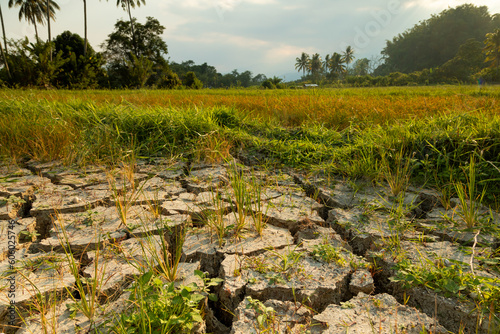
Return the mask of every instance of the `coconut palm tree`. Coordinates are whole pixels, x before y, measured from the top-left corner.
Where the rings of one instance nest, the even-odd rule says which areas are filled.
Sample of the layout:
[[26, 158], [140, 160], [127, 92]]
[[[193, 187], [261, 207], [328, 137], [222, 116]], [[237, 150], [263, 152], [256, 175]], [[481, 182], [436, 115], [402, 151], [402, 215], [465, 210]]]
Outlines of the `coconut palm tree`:
[[11, 78], [10, 70], [8, 66], [7, 57], [7, 48], [5, 32], [3, 17], [1, 6], [0, 7], [0, 17], [2, 29], [4, 43], [5, 49], [2, 46], [1, 41], [0, 44], [0, 49], [2, 58], [4, 62], [4, 65], [7, 71], [9, 78]]
[[484, 50], [486, 54], [486, 62], [490, 62], [490, 67], [497, 67], [497, 73], [500, 66], [500, 29], [496, 29], [493, 33], [486, 34], [485, 45]]
[[330, 58], [329, 64], [330, 72], [332, 77], [337, 77], [335, 76], [340, 75], [346, 72], [346, 66], [344, 65], [345, 61], [344, 57], [340, 54], [336, 52], [335, 51]]
[[4, 44], [5, 52], [8, 53], [6, 39], [6, 37], [4, 23], [2, 10], [0, 5], [0, 18], [2, 29], [3, 38]]
[[83, 0], [84, 8], [84, 57], [86, 56], [87, 50], [88, 41], [87, 30], [87, 11], [86, 0]]
[[327, 73], [328, 73], [330, 64], [329, 65], [330, 60], [330, 56], [328, 53], [325, 57], [323, 65], [324, 65], [324, 72]]
[[[38, 38], [37, 23], [44, 24], [47, 17], [54, 19], [55, 17], [55, 10], [59, 8], [58, 4], [53, 0], [9, 0], [8, 4], [9, 8], [16, 7], [20, 7], [19, 12], [19, 20], [21, 21], [23, 18], [27, 21], [33, 24], [35, 28], [35, 34], [38, 42]], [[50, 21], [49, 24], [50, 27]]]
[[347, 69], [349, 64], [355, 59], [354, 55], [354, 51], [351, 46], [347, 46], [346, 50], [343, 53], [343, 59], [346, 64], [346, 69]]
[[309, 69], [315, 81], [319, 78], [319, 75], [323, 67], [323, 63], [319, 54], [317, 53], [315, 53], [311, 58], [309, 64]]
[[139, 8], [141, 4], [141, 3], [145, 5], [145, 0], [117, 0], [117, 6], [121, 5], [122, 9], [128, 12], [129, 18], [131, 25], [132, 39], [134, 52], [136, 57], [138, 57], [137, 46], [135, 38], [135, 33], [133, 21], [131, 14], [131, 8], [135, 8], [136, 4]]
[[303, 71], [303, 77], [305, 77], [305, 71], [308, 70], [309, 64], [309, 55], [304, 52], [302, 52], [300, 59], [298, 56], [296, 59], [295, 69], [299, 71]]

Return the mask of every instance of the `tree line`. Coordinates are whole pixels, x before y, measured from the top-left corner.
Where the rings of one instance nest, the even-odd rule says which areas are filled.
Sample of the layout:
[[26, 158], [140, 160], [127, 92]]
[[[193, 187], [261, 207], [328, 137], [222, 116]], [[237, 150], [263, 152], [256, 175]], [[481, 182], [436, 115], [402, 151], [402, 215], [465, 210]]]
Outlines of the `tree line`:
[[[104, 52], [96, 52], [88, 42], [87, 25], [86, 0], [83, 0], [84, 28], [84, 37], [74, 33], [67, 31], [51, 39], [49, 22], [55, 19], [59, 5], [53, 0], [9, 0], [8, 7], [19, 9], [19, 20], [25, 20], [35, 27], [35, 42], [31, 43], [27, 37], [20, 40], [6, 40], [2, 9], [0, 4], [0, 19], [2, 27], [3, 41], [0, 45], [3, 67], [0, 71], [0, 84], [16, 87], [25, 86], [35, 86], [65, 88], [138, 88], [145, 87], [168, 88], [189, 88], [198, 89], [204, 87], [247, 87], [251, 85], [259, 85], [267, 79], [263, 74], [253, 75], [249, 70], [240, 73], [236, 70], [224, 75], [208, 64], [197, 65], [192, 61], [177, 63], [167, 61], [168, 48], [161, 36], [165, 29], [156, 18], [148, 17], [145, 23], [138, 22], [132, 15], [132, 8], [146, 4], [144, 0], [117, 0], [117, 5], [127, 12], [129, 20], [117, 20], [113, 30], [101, 46]], [[38, 26], [47, 24], [49, 31], [48, 41], [42, 41], [38, 34]]]
[[[306, 52], [302, 52], [301, 56], [296, 58], [295, 69], [302, 73], [302, 80], [310, 80], [314, 82], [318, 82], [325, 79], [328, 80], [335, 80], [344, 79], [349, 75], [367, 75], [373, 71], [371, 64], [375, 62], [366, 58], [358, 59], [353, 64], [354, 58], [355, 60], [354, 49], [350, 46], [348, 46], [345, 51], [340, 53], [336, 52], [326, 55], [323, 60], [318, 52], [309, 56]], [[348, 66], [353, 63], [352, 67]]]
[[412, 28], [396, 36], [391, 40], [386, 42], [386, 46], [381, 53], [381, 58], [369, 60], [365, 58], [357, 60], [350, 69], [348, 65], [354, 58], [351, 46], [345, 52], [325, 56], [324, 63], [318, 54], [310, 56], [304, 53], [296, 59], [295, 69], [304, 74], [302, 80], [309, 80], [315, 82], [341, 80], [345, 83], [357, 86], [425, 84], [442, 83], [500, 81], [500, 14], [491, 15], [485, 6], [478, 7], [470, 4], [466, 4], [453, 8], [449, 8], [430, 18], [417, 24]]

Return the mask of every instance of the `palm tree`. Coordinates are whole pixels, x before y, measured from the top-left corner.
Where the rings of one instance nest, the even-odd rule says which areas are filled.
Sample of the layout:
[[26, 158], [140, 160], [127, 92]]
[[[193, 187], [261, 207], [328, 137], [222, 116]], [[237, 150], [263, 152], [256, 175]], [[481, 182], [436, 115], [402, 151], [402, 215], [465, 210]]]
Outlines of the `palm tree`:
[[1, 7], [0, 8], [0, 18], [2, 29], [3, 38], [5, 50], [6, 53], [8, 53], [6, 39], [5, 29], [4, 24], [3, 15]]
[[484, 50], [486, 54], [486, 62], [491, 62], [490, 67], [497, 67], [497, 73], [500, 66], [500, 29], [496, 29], [493, 33], [486, 34], [486, 39], [484, 43], [486, 44]]
[[8, 75], [9, 78], [11, 78], [10, 70], [8, 66], [7, 57], [7, 48], [5, 32], [3, 17], [2, 11], [0, 5], [0, 18], [2, 27], [3, 37], [5, 47], [5, 51], [0, 41], [0, 47], [1, 55], [3, 59], [5, 68], [6, 68]]
[[135, 37], [135, 33], [133, 21], [131, 14], [131, 8], [135, 8], [136, 4], [139, 8], [141, 4], [141, 3], [145, 5], [145, 0], [117, 0], [117, 6], [121, 5], [123, 10], [127, 11], [128, 13], [131, 25], [132, 39], [134, 52], [136, 57], [138, 57], [137, 47]]
[[86, 0], [83, 0], [84, 8], [84, 57], [86, 56], [87, 50], [88, 41], [87, 30], [87, 11]]
[[[38, 42], [38, 38], [37, 23], [44, 24], [47, 17], [54, 19], [55, 17], [55, 9], [59, 9], [58, 5], [55, 1], [51, 0], [9, 0], [8, 4], [9, 8], [16, 7], [20, 7], [19, 14], [19, 20], [21, 21], [23, 18], [27, 21], [33, 24], [35, 28], [35, 34]], [[50, 25], [49, 30], [50, 32]]]
[[343, 57], [344, 61], [346, 64], [346, 70], [348, 66], [355, 58], [354, 55], [354, 51], [351, 46], [347, 46], [346, 50], [343, 53]]
[[305, 71], [308, 70], [309, 64], [309, 55], [304, 52], [302, 52], [300, 59], [298, 56], [296, 59], [295, 69], [299, 71], [303, 71], [303, 77], [305, 77]]
[[328, 73], [330, 64], [329, 65], [330, 61], [330, 56], [328, 53], [325, 57], [324, 62], [324, 69], [325, 73]]
[[320, 55], [317, 53], [315, 53], [310, 60], [309, 65], [309, 69], [312, 75], [314, 80], [317, 81], [319, 75], [323, 67], [323, 64]]
[[337, 75], [341, 75], [341, 74], [346, 72], [346, 66], [344, 65], [345, 61], [345, 58], [340, 55], [339, 53], [335, 52], [331, 57], [330, 59], [329, 66], [331, 72], [330, 72], [333, 78]]

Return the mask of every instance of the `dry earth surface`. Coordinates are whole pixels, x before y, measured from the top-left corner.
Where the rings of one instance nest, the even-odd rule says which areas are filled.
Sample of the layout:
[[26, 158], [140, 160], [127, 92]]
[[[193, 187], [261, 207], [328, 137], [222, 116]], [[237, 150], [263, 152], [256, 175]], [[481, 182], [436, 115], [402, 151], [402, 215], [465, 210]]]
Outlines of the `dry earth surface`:
[[[389, 196], [386, 187], [340, 179], [328, 180], [287, 171], [267, 171], [241, 166], [236, 174], [230, 165], [208, 165], [157, 160], [136, 163], [132, 171], [121, 167], [109, 172], [98, 166], [77, 167], [65, 166], [58, 162], [45, 163], [29, 162], [21, 166], [4, 165], [0, 167], [0, 291], [0, 315], [4, 333], [44, 333], [42, 315], [35, 313], [22, 321], [16, 314], [16, 328], [8, 327], [11, 281], [15, 281], [15, 304], [22, 316], [34, 302], [37, 294], [59, 296], [59, 300], [44, 315], [51, 325], [47, 333], [93, 333], [87, 318], [79, 312], [72, 315], [67, 306], [76, 292], [75, 278], [70, 269], [71, 262], [79, 264], [82, 278], [102, 278], [96, 324], [106, 333], [106, 321], [124, 312], [130, 307], [125, 289], [140, 273], [139, 266], [156, 266], [163, 241], [170, 245], [186, 230], [178, 278], [180, 285], [198, 281], [193, 272], [197, 269], [224, 280], [214, 291], [218, 296], [218, 302], [208, 302], [205, 322], [192, 331], [215, 333], [451, 333], [487, 333], [492, 330], [488, 314], [481, 314], [475, 309], [474, 296], [445, 296], [425, 287], [405, 288], [402, 282], [390, 280], [396, 273], [395, 265], [406, 258], [416, 264], [437, 263], [460, 266], [461, 270], [492, 278], [498, 284], [498, 271], [492, 270], [478, 258], [498, 247], [499, 239], [485, 232], [478, 235], [474, 246], [474, 232], [454, 227], [445, 217], [457, 217], [453, 208], [444, 210], [437, 192], [409, 187], [401, 201]], [[237, 175], [246, 189], [260, 189], [254, 195], [244, 218], [235, 208], [238, 196], [233, 183]], [[233, 226], [220, 240], [206, 221], [218, 211], [225, 226]], [[260, 236], [256, 231], [255, 220], [267, 222]], [[499, 224], [498, 215], [493, 212], [494, 224]], [[72, 262], [66, 253], [69, 248], [73, 252]], [[119, 211], [120, 203], [126, 205], [126, 210]], [[14, 269], [8, 262], [15, 258]], [[234, 226], [242, 226], [236, 234]]]

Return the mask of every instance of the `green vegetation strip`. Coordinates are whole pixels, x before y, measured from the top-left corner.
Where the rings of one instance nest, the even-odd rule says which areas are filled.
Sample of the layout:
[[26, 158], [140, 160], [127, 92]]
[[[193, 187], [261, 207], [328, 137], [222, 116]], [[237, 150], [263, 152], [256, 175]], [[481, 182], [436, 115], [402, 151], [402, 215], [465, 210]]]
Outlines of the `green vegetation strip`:
[[[297, 115], [280, 113], [274, 117], [256, 117], [252, 108], [237, 108], [231, 105], [231, 98], [251, 93], [246, 91], [210, 92], [205, 95], [192, 93], [192, 104], [183, 106], [160, 105], [156, 102], [150, 106], [144, 105], [148, 100], [158, 101], [160, 92], [95, 92], [85, 101], [81, 92], [76, 92], [77, 99], [69, 99], [69, 92], [41, 92], [5, 91], [0, 102], [0, 154], [7, 159], [64, 160], [83, 164], [90, 162], [118, 163], [133, 154], [138, 157], [171, 156], [222, 159], [231, 155], [265, 164], [279, 164], [311, 171], [340, 174], [353, 178], [367, 177], [377, 179], [387, 174], [382, 165], [390, 166], [394, 174], [404, 166], [412, 181], [445, 190], [452, 195], [455, 191], [455, 182], [466, 182], [471, 168], [470, 160], [474, 157], [475, 194], [484, 194], [484, 201], [498, 205], [500, 190], [500, 118], [495, 106], [498, 89], [488, 89], [484, 110], [464, 111], [464, 107], [417, 117], [402, 114], [385, 123], [374, 113], [370, 114], [370, 119], [361, 121], [355, 117], [342, 116], [349, 126], [342, 128], [327, 125], [319, 121], [302, 119], [299, 126], [289, 126], [285, 118]], [[397, 96], [401, 99], [431, 96], [449, 96], [453, 90], [457, 102], [463, 92], [470, 97], [479, 92], [471, 88], [437, 88], [413, 89], [370, 89], [290, 93], [299, 97], [313, 98], [317, 95], [325, 99], [359, 98], [366, 93], [368, 106], [381, 98]], [[209, 98], [213, 95], [224, 95], [228, 100], [218, 106], [205, 107], [196, 101]], [[278, 99], [290, 96], [280, 92], [269, 96]], [[124, 102], [102, 102], [102, 99], [116, 100], [121, 94]], [[100, 96], [101, 102], [93, 102], [92, 95]], [[126, 98], [141, 100], [135, 104], [127, 102]], [[183, 92], [177, 98], [186, 98]]]

